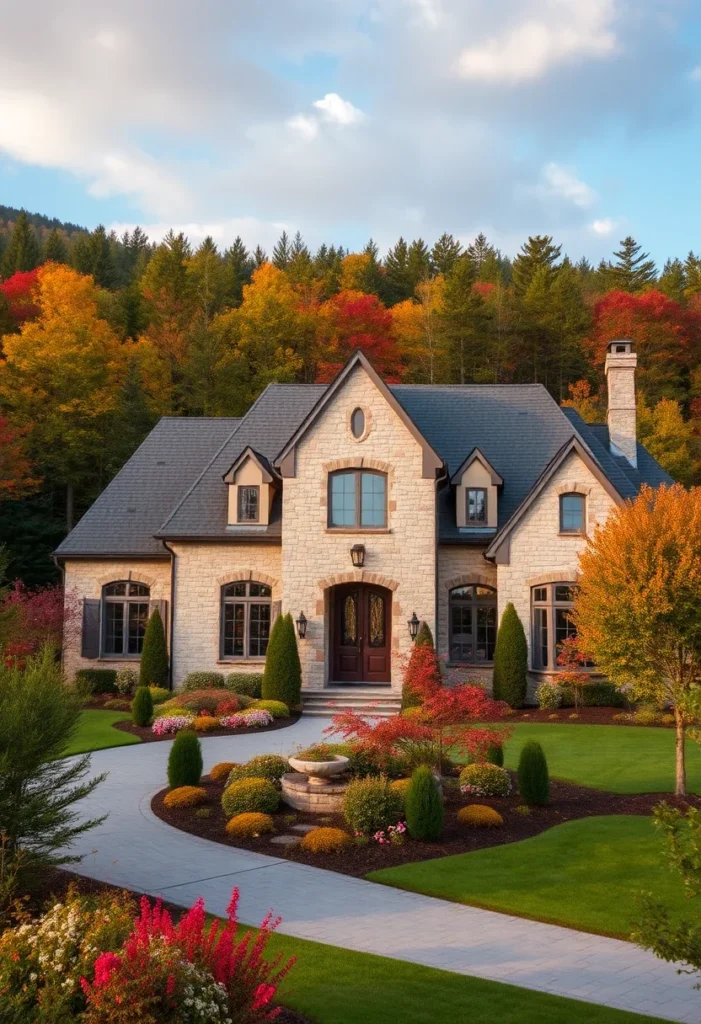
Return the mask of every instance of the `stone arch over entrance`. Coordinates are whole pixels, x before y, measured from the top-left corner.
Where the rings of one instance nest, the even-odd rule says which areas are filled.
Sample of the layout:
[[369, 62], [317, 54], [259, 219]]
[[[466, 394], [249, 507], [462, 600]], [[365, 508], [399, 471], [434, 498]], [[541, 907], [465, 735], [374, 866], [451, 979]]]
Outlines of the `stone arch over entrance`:
[[330, 588], [341, 584], [355, 582], [372, 584], [395, 592], [399, 587], [399, 583], [388, 577], [381, 574], [365, 570], [356, 569], [355, 570], [339, 573], [326, 578], [320, 579], [317, 584], [319, 588], [322, 592]]
[[390, 686], [392, 677], [392, 658], [393, 590], [376, 581], [378, 574], [362, 573], [347, 573], [348, 578], [325, 588], [327, 614], [326, 618], [329, 640], [329, 682], [333, 684], [375, 686]]

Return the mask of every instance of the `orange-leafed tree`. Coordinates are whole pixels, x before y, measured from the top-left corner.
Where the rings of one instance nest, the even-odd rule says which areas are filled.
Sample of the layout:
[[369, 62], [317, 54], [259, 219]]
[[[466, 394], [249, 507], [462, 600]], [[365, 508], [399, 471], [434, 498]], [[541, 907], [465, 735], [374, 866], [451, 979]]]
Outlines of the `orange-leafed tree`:
[[644, 487], [635, 501], [618, 507], [597, 530], [580, 557], [580, 578], [573, 614], [580, 649], [617, 685], [629, 689], [633, 698], [669, 707], [674, 712], [676, 727], [676, 794], [686, 793], [685, 743], [688, 727], [698, 725], [701, 708], [701, 487], [688, 490], [677, 484], [654, 491]]
[[9, 423], [6, 417], [0, 416], [0, 502], [4, 499], [18, 499], [35, 490], [40, 482], [33, 472], [27, 452], [26, 437], [27, 430], [18, 430]]

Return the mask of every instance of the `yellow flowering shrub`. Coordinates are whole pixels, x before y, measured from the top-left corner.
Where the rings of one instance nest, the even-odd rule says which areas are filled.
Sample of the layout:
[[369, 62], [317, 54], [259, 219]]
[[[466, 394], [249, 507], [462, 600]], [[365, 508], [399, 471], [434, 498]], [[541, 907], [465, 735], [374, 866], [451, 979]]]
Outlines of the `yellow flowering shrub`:
[[274, 823], [272, 817], [268, 814], [256, 812], [240, 813], [229, 820], [226, 826], [226, 832], [230, 837], [243, 839], [256, 837], [274, 831]]
[[351, 836], [346, 832], [340, 829], [332, 827], [317, 827], [304, 835], [300, 844], [301, 848], [314, 854], [333, 853], [341, 852], [352, 844]]
[[503, 818], [496, 810], [486, 805], [474, 804], [470, 804], [460, 809], [457, 816], [460, 823], [468, 827], [487, 828], [499, 827], [503, 825]]
[[170, 809], [186, 807], [191, 807], [198, 806], [206, 802], [207, 796], [207, 792], [203, 787], [193, 786], [180, 786], [168, 792], [164, 798], [164, 806]]

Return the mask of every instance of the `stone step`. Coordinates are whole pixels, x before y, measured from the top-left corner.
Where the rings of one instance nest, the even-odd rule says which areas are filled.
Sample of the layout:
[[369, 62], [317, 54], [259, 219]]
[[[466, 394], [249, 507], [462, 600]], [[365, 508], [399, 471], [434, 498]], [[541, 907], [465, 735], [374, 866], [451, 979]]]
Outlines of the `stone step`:
[[376, 716], [386, 717], [399, 713], [401, 706], [401, 696], [388, 688], [372, 688], [329, 687], [321, 689], [308, 689], [302, 691], [304, 714], [330, 717], [344, 710], [366, 711]]

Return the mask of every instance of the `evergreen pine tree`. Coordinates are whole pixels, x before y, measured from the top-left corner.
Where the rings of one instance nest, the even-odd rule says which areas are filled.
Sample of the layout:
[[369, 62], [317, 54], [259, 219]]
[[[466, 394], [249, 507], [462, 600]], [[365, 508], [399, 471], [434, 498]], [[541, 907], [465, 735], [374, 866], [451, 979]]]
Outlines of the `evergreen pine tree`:
[[621, 248], [613, 253], [617, 260], [609, 266], [612, 287], [631, 293], [638, 292], [654, 284], [656, 279], [656, 269], [654, 261], [649, 258], [649, 254], [641, 252], [641, 247], [630, 235], [620, 242]]
[[300, 704], [301, 677], [301, 668], [294, 625], [291, 613], [277, 616], [270, 634], [262, 683], [262, 697], [266, 700], [280, 700], [292, 709]]
[[164, 626], [159, 610], [155, 608], [149, 617], [144, 637], [140, 663], [139, 684], [143, 687], [168, 687], [168, 656]]
[[380, 297], [383, 295], [385, 286], [384, 272], [379, 257], [379, 250], [377, 245], [371, 237], [362, 250], [363, 255], [368, 256], [368, 263], [363, 278], [363, 286], [362, 290], [368, 294], [374, 294]]
[[488, 241], [483, 232], [480, 232], [475, 238], [473, 242], [468, 245], [466, 252], [475, 269], [476, 275], [478, 278], [481, 269], [488, 259], [492, 257], [495, 252], [494, 248]]
[[483, 299], [473, 288], [475, 277], [474, 265], [467, 255], [463, 254], [455, 263], [445, 280], [443, 308], [441, 316], [446, 339], [447, 360], [449, 368], [449, 382], [463, 384], [480, 378], [488, 361], [486, 323], [487, 315]]
[[462, 252], [462, 245], [453, 235], [444, 232], [435, 243], [431, 251], [431, 265], [433, 270], [436, 274], [447, 275]]
[[556, 261], [560, 258], [561, 246], [554, 246], [552, 236], [542, 236], [538, 235], [529, 237], [527, 241], [522, 247], [512, 265], [512, 276], [514, 288], [517, 297], [522, 297], [530, 286], [535, 275], [539, 269], [544, 269], [548, 279], [556, 272]]
[[277, 269], [286, 270], [291, 257], [291, 248], [289, 238], [286, 231], [283, 230], [282, 234], [273, 249], [272, 263]]
[[549, 803], [549, 775], [547, 761], [540, 743], [530, 740], [524, 746], [520, 755], [518, 767], [518, 777], [519, 795], [526, 805], [544, 806]]
[[693, 295], [701, 293], [701, 257], [698, 257], [690, 250], [684, 264], [685, 288], [685, 297], [690, 297]]
[[238, 307], [242, 301], [243, 285], [250, 281], [252, 270], [252, 260], [241, 238], [237, 236], [232, 245], [224, 252], [225, 303], [230, 306]]
[[297, 231], [290, 247], [290, 254], [286, 269], [290, 281], [298, 287], [310, 286], [313, 276], [313, 264], [311, 255], [299, 231]]
[[68, 264], [68, 248], [64, 236], [58, 229], [54, 228], [47, 237], [44, 247], [43, 256], [44, 261], [64, 264]]
[[81, 273], [91, 275], [98, 286], [108, 289], [114, 287], [116, 283], [117, 273], [111, 241], [103, 225], [99, 225], [94, 231], [88, 234], [82, 233], [76, 236], [71, 255], [72, 266]]
[[132, 359], [114, 411], [114, 425], [107, 438], [107, 469], [111, 476], [116, 474], [145, 438], [155, 424], [157, 418], [153, 413], [148, 403], [142, 384], [140, 369], [136, 360]]
[[430, 767], [423, 765], [414, 770], [405, 796], [405, 807], [407, 828], [411, 837], [418, 840], [433, 841], [440, 837], [443, 827], [444, 814], [442, 798], [437, 781]]
[[384, 261], [385, 278], [383, 291], [385, 300], [388, 305], [393, 305], [412, 297], [413, 289], [409, 265], [409, 250], [406, 242], [401, 236], [396, 245], [388, 251]]
[[131, 704], [132, 720], [135, 725], [145, 727], [150, 726], [153, 716], [153, 701], [151, 692], [148, 686], [142, 685], [137, 687]]
[[138, 284], [134, 282], [121, 289], [115, 296], [115, 310], [110, 319], [114, 327], [119, 330], [122, 340], [130, 339], [136, 342], [147, 328], [149, 321], [148, 310], [144, 297], [139, 289]]
[[267, 262], [267, 252], [259, 245], [257, 245], [253, 255], [254, 269], [259, 269], [263, 264]]
[[8, 278], [18, 271], [25, 272], [35, 269], [40, 261], [39, 245], [34, 231], [29, 222], [28, 216], [25, 210], [21, 210], [17, 217], [6, 249], [3, 255], [2, 268], [2, 277]]
[[553, 335], [552, 362], [548, 369], [547, 385], [555, 397], [561, 401], [568, 395], [569, 384], [584, 379], [589, 368], [582, 344], [592, 326], [593, 318], [591, 308], [583, 294], [580, 271], [567, 260], [562, 265], [551, 284], [550, 293], [551, 316], [550, 323]]
[[665, 263], [662, 275], [660, 276], [657, 287], [662, 292], [674, 301], [680, 304], [684, 302], [687, 283], [684, 263], [680, 259], [676, 258], [674, 259], [668, 259]]
[[504, 701], [512, 707], [522, 707], [527, 691], [527, 661], [528, 657], [527, 644], [523, 626], [513, 604], [509, 602], [504, 611], [499, 628], [494, 658], [493, 681], [493, 695], [496, 700]]
[[431, 260], [430, 253], [423, 239], [420, 238], [411, 242], [407, 252], [407, 277], [408, 283], [411, 288], [411, 293], [409, 297], [413, 297], [417, 287], [421, 282], [428, 279], [431, 273]]
[[169, 753], [167, 773], [169, 787], [172, 789], [184, 786], [198, 786], [200, 782], [203, 768], [203, 761], [201, 744], [196, 732], [188, 729], [178, 732], [174, 739]]

